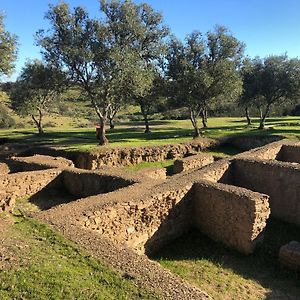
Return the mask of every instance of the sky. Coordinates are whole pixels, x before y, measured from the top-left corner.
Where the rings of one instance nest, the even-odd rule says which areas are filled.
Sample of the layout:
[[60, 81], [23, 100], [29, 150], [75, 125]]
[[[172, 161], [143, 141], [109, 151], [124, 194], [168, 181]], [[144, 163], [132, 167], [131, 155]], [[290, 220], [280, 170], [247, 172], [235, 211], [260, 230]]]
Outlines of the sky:
[[[213, 29], [216, 24], [228, 27], [235, 37], [246, 44], [246, 54], [251, 57], [259, 56], [278, 55], [287, 53], [289, 57], [300, 57], [300, 0], [294, 0], [172, 0], [133, 0], [138, 3], [146, 2], [163, 15], [165, 24], [169, 26], [172, 33], [181, 39], [193, 31], [197, 30], [204, 33]], [[15, 80], [28, 59], [41, 58], [39, 49], [35, 44], [34, 35], [38, 29], [47, 29], [49, 25], [48, 21], [44, 19], [49, 3], [58, 4], [59, 0], [0, 0], [0, 10], [6, 15], [5, 24], [7, 30], [17, 35], [19, 44], [18, 57], [14, 74], [4, 80]], [[65, 0], [71, 7], [82, 6], [87, 9], [92, 17], [99, 15], [99, 0]]]

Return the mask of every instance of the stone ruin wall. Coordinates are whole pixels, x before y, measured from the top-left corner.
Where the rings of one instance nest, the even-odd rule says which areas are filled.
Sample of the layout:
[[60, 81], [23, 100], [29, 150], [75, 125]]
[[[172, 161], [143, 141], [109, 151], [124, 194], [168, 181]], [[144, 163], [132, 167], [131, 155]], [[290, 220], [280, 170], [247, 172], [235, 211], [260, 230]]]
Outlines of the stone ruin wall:
[[87, 197], [93, 195], [101, 194], [111, 192], [116, 190], [133, 184], [138, 181], [128, 176], [105, 173], [98, 173], [84, 170], [76, 169], [72, 169], [68, 169], [63, 171], [62, 178], [64, 187], [66, 188], [69, 193], [79, 198], [82, 197]]
[[184, 143], [171, 145], [154, 146], [123, 148], [107, 148], [101, 152], [89, 153], [81, 153], [74, 158], [75, 166], [79, 168], [91, 170], [99, 169], [103, 166], [122, 166], [135, 165], [144, 162], [155, 162], [184, 157], [220, 144], [216, 140], [208, 139], [200, 139], [200, 140], [188, 143]]
[[214, 162], [214, 158], [212, 155], [205, 153], [199, 153], [201, 154], [194, 155], [180, 159], [175, 160], [173, 168], [173, 174], [175, 174], [187, 171], [198, 168], [201, 168]]
[[234, 172], [234, 180], [233, 184], [259, 192], [264, 193], [270, 196], [270, 204], [272, 215], [273, 216], [284, 221], [300, 225], [300, 165], [276, 161], [264, 161], [248, 159], [236, 159], [233, 164]]
[[221, 241], [226, 245], [243, 253], [248, 254], [253, 252], [257, 243], [260, 242], [261, 235], [266, 225], [266, 221], [269, 217], [270, 211], [268, 203], [268, 196], [264, 195], [240, 188], [219, 183], [201, 182], [196, 182], [193, 187], [194, 201], [193, 217], [194, 219], [193, 223], [196, 228], [216, 241]]
[[52, 183], [52, 185], [60, 185], [60, 182], [54, 180], [61, 174], [61, 170], [55, 169], [50, 169], [46, 170], [37, 171], [8, 174], [0, 176], [0, 211], [9, 211], [13, 209], [15, 202], [16, 198], [34, 195], [36, 193], [40, 191], [46, 186]]
[[[145, 196], [145, 198], [139, 201], [123, 202], [113, 204], [113, 205], [101, 207], [101, 209], [93, 212], [83, 217], [81, 221], [82, 225], [88, 229], [95, 230], [104, 236], [134, 249], [140, 253], [151, 253], [162, 246], [175, 238], [180, 236], [190, 228], [191, 204], [189, 192], [192, 185], [191, 183], [179, 188], [174, 187], [166, 191], [152, 194], [153, 190]], [[127, 195], [125, 189], [123, 194]]]
[[[181, 235], [193, 225], [213, 238], [244, 253], [252, 252], [256, 244], [260, 239], [269, 211], [267, 197], [261, 193], [265, 193], [271, 196], [270, 200], [272, 205], [272, 193], [255, 187], [253, 182], [247, 183], [247, 174], [261, 174], [261, 181], [254, 184], [269, 185], [264, 182], [270, 182], [270, 188], [275, 185], [272, 176], [275, 176], [275, 184], [280, 186], [282, 179], [285, 175], [287, 180], [295, 176], [295, 195], [299, 198], [299, 165], [288, 163], [277, 162], [273, 159], [279, 159], [279, 154], [283, 146], [279, 143], [275, 143], [269, 146], [238, 155], [229, 159], [223, 159], [201, 169], [192, 170], [182, 174], [178, 174], [162, 183], [158, 181], [156, 187], [144, 185], [145, 193], [134, 200], [124, 201], [127, 196], [131, 199], [135, 195], [126, 195], [127, 185], [134, 185], [130, 192], [138, 191], [141, 187], [141, 182], [137, 177], [126, 175], [115, 170], [106, 170], [94, 172], [68, 168], [64, 168], [62, 175], [58, 177], [71, 194], [81, 197], [120, 189], [120, 195], [114, 199], [115, 193], [108, 194], [114, 200], [114, 204], [101, 204], [104, 196], [95, 196], [99, 204], [96, 208], [91, 207], [88, 212], [79, 218], [79, 224], [87, 229], [97, 231], [105, 237], [110, 238], [135, 249], [140, 252], [151, 253], [173, 239]], [[288, 191], [284, 190], [280, 197], [288, 200], [294, 199]], [[265, 167], [279, 166], [283, 169], [272, 172]], [[77, 202], [84, 206], [88, 202], [88, 197]], [[248, 166], [250, 160], [254, 161], [253, 168]], [[52, 172], [52, 170], [36, 171], [42, 173]], [[245, 187], [260, 193], [256, 193], [243, 189]], [[282, 166], [288, 166], [289, 174]], [[202, 222], [198, 221], [203, 213]], [[23, 174], [8, 174], [10, 176]], [[63, 171], [57, 169], [58, 174]], [[244, 231], [238, 232], [243, 227]], [[28, 185], [32, 185], [29, 180]], [[248, 162], [242, 165], [247, 160]]]
[[[126, 202], [118, 202], [115, 198], [116, 204], [105, 206], [82, 217], [81, 223], [86, 229], [95, 230], [104, 236], [134, 249], [140, 253], [144, 252], [148, 254], [155, 252], [162, 246], [185, 232], [192, 227], [196, 227], [209, 236], [245, 254], [251, 253], [260, 239], [258, 237], [265, 227], [269, 213], [268, 196], [224, 184], [215, 182], [228, 177], [231, 164], [230, 160], [223, 160], [201, 169], [182, 175], [177, 175], [157, 187], [148, 190], [143, 197], [139, 196], [136, 201]], [[243, 209], [243, 215], [240, 219], [236, 220], [240, 214]], [[200, 215], [203, 223], [198, 220]]]
[[280, 152], [278, 153], [277, 160], [294, 163], [300, 163], [300, 143], [297, 144], [299, 145], [282, 145]]

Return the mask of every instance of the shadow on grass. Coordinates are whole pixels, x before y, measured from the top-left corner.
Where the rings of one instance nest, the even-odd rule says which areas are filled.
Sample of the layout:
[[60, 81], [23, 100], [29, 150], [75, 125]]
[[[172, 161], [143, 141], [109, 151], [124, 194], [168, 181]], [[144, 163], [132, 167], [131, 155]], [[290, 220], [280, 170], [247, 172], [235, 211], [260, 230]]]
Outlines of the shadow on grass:
[[46, 188], [35, 194], [29, 198], [29, 202], [35, 205], [41, 210], [46, 210], [58, 205], [70, 202], [76, 200], [78, 197], [73, 196], [69, 193], [63, 188], [56, 189], [52, 188]]
[[[276, 117], [278, 118], [271, 117], [266, 119], [266, 125], [271, 125], [268, 123], [273, 123], [275, 122], [281, 124], [281, 123], [285, 123], [289, 121], [295, 121], [293, 122], [300, 121], [300, 118], [298, 117], [282, 117], [284, 118]], [[247, 124], [247, 121], [245, 117], [244, 119], [234, 120], [233, 120], [230, 122], [237, 123], [243, 123]], [[259, 124], [260, 119], [258, 117], [254, 117], [250, 120], [255, 124]]]
[[[291, 296], [300, 299], [300, 277], [298, 273], [286, 270], [281, 268], [278, 262], [279, 247], [293, 240], [300, 240], [300, 230], [297, 226], [276, 220], [270, 219], [267, 224], [264, 241], [260, 248], [256, 250], [254, 254], [247, 256], [242, 255], [235, 251], [228, 249], [221, 244], [213, 241], [195, 230], [190, 231], [188, 234], [176, 240], [151, 258], [166, 261], [175, 261], [190, 260], [191, 262], [204, 260], [208, 260], [212, 262], [216, 265], [231, 269], [237, 274], [241, 275], [244, 278], [249, 278], [254, 280], [259, 283], [263, 287], [272, 291], [267, 297], [267, 299], [272, 299], [280, 293], [281, 297], [276, 299], [290, 299], [289, 297], [282, 298], [282, 294]], [[191, 268], [196, 268], [194, 263]]]

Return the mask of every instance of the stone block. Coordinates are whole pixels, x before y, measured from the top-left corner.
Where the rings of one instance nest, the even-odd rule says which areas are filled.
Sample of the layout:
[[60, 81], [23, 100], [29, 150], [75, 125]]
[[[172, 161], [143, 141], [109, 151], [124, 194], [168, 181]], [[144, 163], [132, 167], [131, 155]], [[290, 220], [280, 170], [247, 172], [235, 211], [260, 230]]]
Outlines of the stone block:
[[299, 271], [300, 269], [300, 243], [296, 241], [291, 241], [291, 242], [281, 247], [279, 251], [279, 261], [281, 265], [292, 270]]
[[200, 168], [212, 163], [214, 160], [213, 156], [209, 154], [205, 153], [200, 153], [200, 154], [189, 156], [181, 159], [175, 160], [173, 169], [173, 173], [179, 173], [193, 169], [198, 168]]

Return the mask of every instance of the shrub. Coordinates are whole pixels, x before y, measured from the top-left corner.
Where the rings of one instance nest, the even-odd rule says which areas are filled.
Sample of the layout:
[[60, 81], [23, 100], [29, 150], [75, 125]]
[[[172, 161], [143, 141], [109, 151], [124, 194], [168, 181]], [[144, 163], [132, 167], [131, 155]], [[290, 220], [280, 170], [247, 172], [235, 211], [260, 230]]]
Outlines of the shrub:
[[10, 128], [15, 126], [16, 124], [14, 119], [10, 116], [8, 111], [4, 105], [2, 104], [0, 104], [0, 128]]

